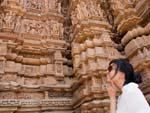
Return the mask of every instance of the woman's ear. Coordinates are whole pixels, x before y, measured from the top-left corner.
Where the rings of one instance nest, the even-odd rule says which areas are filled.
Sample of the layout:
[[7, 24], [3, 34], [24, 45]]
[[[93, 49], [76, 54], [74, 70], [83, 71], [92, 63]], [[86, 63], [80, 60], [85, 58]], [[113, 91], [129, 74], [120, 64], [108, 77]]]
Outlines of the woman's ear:
[[121, 78], [125, 80], [125, 73], [121, 72], [122, 74]]
[[120, 75], [118, 80], [119, 84], [123, 85], [125, 81], [125, 74], [122, 72], [120, 72]]
[[119, 71], [118, 73], [119, 77], [119, 80], [123, 81], [122, 80], [124, 81], [125, 79], [125, 74], [124, 73]]

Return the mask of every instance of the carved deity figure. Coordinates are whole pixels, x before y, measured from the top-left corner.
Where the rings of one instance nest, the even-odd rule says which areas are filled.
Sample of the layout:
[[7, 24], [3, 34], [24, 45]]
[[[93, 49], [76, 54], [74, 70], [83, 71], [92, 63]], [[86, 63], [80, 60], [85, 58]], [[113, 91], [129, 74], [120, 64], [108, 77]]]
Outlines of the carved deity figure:
[[51, 32], [52, 35], [60, 35], [60, 23], [56, 22], [58, 21], [53, 21], [52, 19], [51, 23], [52, 27]]
[[48, 1], [49, 3], [49, 9], [51, 10], [55, 10], [56, 8], [56, 0], [50, 0]]
[[89, 16], [89, 11], [88, 13], [87, 5], [83, 2], [80, 3], [81, 10], [84, 16], [87, 17]]
[[45, 30], [43, 25], [42, 22], [37, 22], [35, 26], [37, 33], [37, 34], [42, 35], [44, 35], [45, 34]]
[[21, 24], [22, 26], [21, 21], [21, 16], [18, 16], [16, 22], [14, 30], [16, 32], [20, 32], [21, 30]]
[[80, 8], [78, 4], [77, 7], [75, 10], [75, 11], [77, 14], [77, 18], [78, 20], [82, 20], [84, 18], [81, 11], [80, 12]]
[[1, 14], [0, 15], [0, 28], [1, 30], [3, 26], [3, 22], [4, 14], [3, 13]]
[[55, 69], [56, 73], [57, 73], [61, 74], [63, 70], [62, 68], [62, 64], [60, 63], [56, 63], [55, 65]]
[[38, 1], [36, 7], [36, 9], [42, 10], [43, 6], [42, 2]]
[[100, 6], [100, 4], [98, 4], [97, 7], [97, 9], [96, 9], [98, 13], [98, 17], [99, 16], [103, 18], [103, 14], [102, 10]]
[[29, 9], [33, 9], [42, 10], [44, 7], [44, 3], [43, 2], [45, 1], [37, 0], [26, 0], [25, 3], [25, 8]]
[[77, 12], [77, 18], [80, 20], [84, 19], [88, 17], [89, 17], [89, 13], [87, 9], [87, 7], [84, 2], [79, 2], [81, 3], [77, 5], [77, 10], [76, 8]]
[[37, 33], [36, 28], [36, 24], [33, 20], [33, 23], [30, 23], [30, 27], [29, 32], [32, 34], [36, 34]]
[[27, 0], [26, 1], [24, 0], [25, 4], [25, 8], [30, 8], [31, 6], [31, 1]]
[[58, 3], [57, 6], [58, 12], [61, 13], [61, 3]]
[[5, 14], [7, 15], [4, 16], [4, 21], [3, 19], [4, 23], [5, 28], [6, 26], [9, 27], [14, 28], [14, 24], [15, 16], [16, 14], [13, 12], [9, 12]]
[[50, 34], [50, 27], [51, 29], [50, 23], [51, 22], [47, 21], [45, 23], [45, 33], [49, 38]]

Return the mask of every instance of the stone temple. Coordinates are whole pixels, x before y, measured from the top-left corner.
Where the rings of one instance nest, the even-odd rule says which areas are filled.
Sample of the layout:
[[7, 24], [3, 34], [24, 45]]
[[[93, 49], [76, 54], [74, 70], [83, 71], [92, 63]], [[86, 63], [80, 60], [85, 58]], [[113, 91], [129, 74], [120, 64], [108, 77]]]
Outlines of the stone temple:
[[0, 113], [109, 113], [109, 100], [106, 88], [106, 72], [109, 61], [116, 58], [128, 58], [133, 65], [135, 70], [142, 73], [143, 78], [143, 82], [140, 87], [149, 103], [150, 103], [150, 0], [0, 0]]

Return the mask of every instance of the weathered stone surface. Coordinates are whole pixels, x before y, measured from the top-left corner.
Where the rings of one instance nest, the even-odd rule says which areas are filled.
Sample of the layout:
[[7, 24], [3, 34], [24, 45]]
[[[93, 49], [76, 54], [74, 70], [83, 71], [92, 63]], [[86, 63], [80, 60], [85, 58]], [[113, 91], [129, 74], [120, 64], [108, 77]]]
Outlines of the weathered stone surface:
[[144, 82], [140, 86], [148, 102], [150, 102], [150, 67], [150, 39], [149, 0], [123, 0], [125, 1], [117, 0], [102, 0], [104, 1], [96, 0], [15, 0], [0, 0], [0, 113], [107, 113], [109, 110], [109, 104], [108, 95], [106, 89], [106, 71], [110, 60], [117, 58], [128, 58], [133, 65], [135, 70], [142, 73]]

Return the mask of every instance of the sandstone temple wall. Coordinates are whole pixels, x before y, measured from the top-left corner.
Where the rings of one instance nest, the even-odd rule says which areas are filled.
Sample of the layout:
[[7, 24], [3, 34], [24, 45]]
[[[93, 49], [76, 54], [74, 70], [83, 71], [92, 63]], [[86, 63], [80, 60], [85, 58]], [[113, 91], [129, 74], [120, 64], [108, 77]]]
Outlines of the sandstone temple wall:
[[143, 77], [143, 82], [140, 86], [148, 102], [150, 103], [150, 18], [150, 0], [66, 0], [0, 0], [0, 113], [108, 113], [109, 109], [109, 101], [106, 89], [106, 71], [110, 60], [117, 58], [128, 58], [133, 65], [135, 70], [141, 72]]

